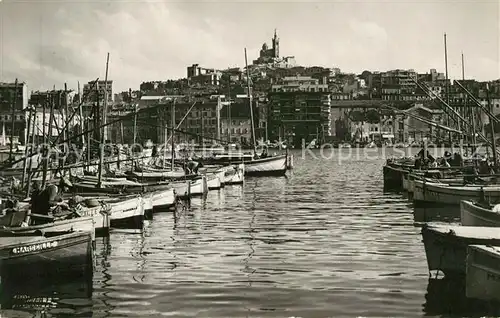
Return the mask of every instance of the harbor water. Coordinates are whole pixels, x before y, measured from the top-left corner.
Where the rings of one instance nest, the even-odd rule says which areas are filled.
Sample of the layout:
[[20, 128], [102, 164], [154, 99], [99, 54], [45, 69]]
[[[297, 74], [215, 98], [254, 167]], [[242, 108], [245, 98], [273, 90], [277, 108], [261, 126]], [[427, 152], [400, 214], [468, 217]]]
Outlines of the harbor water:
[[456, 288], [429, 281], [425, 254], [419, 227], [414, 225], [412, 205], [400, 194], [383, 194], [382, 167], [385, 161], [381, 149], [370, 150], [370, 157], [345, 155], [356, 149], [335, 149], [328, 159], [307, 154], [303, 158], [301, 151], [295, 151], [294, 168], [286, 178], [247, 178], [243, 186], [229, 186], [218, 191], [210, 191], [205, 199], [194, 198], [190, 207], [179, 207], [176, 213], [168, 212], [155, 214], [153, 221], [148, 221], [142, 233], [120, 231], [111, 233], [109, 238], [98, 238], [96, 252], [96, 266], [90, 293], [60, 292], [60, 285], [47, 286], [52, 305], [45, 308], [18, 309], [2, 307], [1, 316], [44, 311], [48, 316], [69, 315], [83, 317], [139, 317], [143, 316], [200, 317], [409, 317], [480, 314], [482, 309], [466, 306]]

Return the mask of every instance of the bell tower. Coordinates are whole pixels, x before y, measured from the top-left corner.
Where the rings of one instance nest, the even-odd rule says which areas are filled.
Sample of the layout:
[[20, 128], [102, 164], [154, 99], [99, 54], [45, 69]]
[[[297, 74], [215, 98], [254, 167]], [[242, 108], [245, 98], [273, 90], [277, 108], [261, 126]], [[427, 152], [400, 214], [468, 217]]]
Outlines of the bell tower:
[[275, 58], [279, 58], [279, 38], [277, 36], [277, 31], [275, 28], [274, 32], [274, 36], [272, 40], [272, 44], [273, 56]]

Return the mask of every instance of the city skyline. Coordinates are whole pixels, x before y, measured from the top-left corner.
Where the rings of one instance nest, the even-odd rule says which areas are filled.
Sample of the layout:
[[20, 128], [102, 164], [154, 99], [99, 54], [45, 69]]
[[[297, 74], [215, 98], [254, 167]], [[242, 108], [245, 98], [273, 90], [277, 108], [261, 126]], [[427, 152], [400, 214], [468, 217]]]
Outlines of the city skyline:
[[0, 81], [13, 81], [16, 77], [28, 83], [29, 90], [60, 88], [66, 81], [69, 88], [76, 88], [77, 80], [82, 85], [98, 77], [104, 81], [106, 53], [110, 51], [109, 79], [113, 79], [116, 92], [138, 87], [142, 81], [174, 79], [186, 77], [186, 67], [194, 63], [211, 68], [222, 69], [232, 66], [244, 67], [244, 47], [248, 50], [249, 63], [256, 58], [264, 42], [269, 43], [276, 27], [280, 38], [280, 56], [294, 55], [298, 65], [337, 67], [346, 72], [360, 74], [363, 70], [384, 71], [395, 69], [413, 69], [421, 74], [434, 67], [444, 73], [444, 52], [443, 33], [447, 33], [449, 78], [461, 79], [461, 52], [465, 53], [465, 77], [482, 81], [500, 79], [499, 50], [499, 5], [497, 1], [458, 3], [435, 1], [431, 3], [416, 3], [408, 1], [360, 1], [353, 3], [338, 2], [284, 1], [237, 2], [229, 3], [204, 1], [188, 2], [144, 1], [120, 1], [104, 3], [92, 1], [65, 2], [55, 1], [19, 1], [5, 0], [0, 3]]

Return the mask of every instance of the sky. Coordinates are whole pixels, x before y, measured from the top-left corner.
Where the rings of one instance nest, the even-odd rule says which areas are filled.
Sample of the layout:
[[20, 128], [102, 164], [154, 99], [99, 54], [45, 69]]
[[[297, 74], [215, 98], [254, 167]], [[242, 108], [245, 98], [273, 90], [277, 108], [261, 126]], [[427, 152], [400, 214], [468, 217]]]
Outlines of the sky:
[[0, 81], [6, 82], [18, 79], [27, 83], [29, 90], [61, 88], [66, 82], [69, 88], [76, 89], [78, 81], [82, 84], [97, 78], [105, 79], [106, 57], [110, 52], [108, 79], [113, 79], [115, 92], [138, 88], [142, 81], [175, 79], [186, 77], [186, 66], [196, 63], [203, 67], [221, 69], [238, 66], [244, 67], [244, 48], [247, 47], [249, 63], [256, 58], [264, 42], [270, 43], [276, 27], [280, 40], [280, 56], [294, 56], [298, 65], [337, 67], [345, 72], [360, 73], [365, 70], [413, 69], [424, 74], [434, 67], [444, 73], [444, 44], [443, 33], [447, 33], [448, 69], [450, 78], [461, 78], [461, 53], [465, 54], [465, 77], [480, 80], [500, 79], [500, 0], [406, 0], [282, 1], [230, 1], [188, 0], [178, 1], [116, 0], [112, 1], [84, 0], [0, 0]]

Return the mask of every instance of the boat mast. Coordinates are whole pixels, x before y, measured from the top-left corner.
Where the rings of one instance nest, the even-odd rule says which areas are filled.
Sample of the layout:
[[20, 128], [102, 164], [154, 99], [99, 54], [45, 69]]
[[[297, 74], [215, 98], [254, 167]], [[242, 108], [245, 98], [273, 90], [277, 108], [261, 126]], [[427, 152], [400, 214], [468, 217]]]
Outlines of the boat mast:
[[[33, 114], [32, 135], [32, 141], [30, 149], [29, 165], [28, 169], [27, 182], [27, 187], [26, 198], [30, 197], [32, 171], [33, 165], [33, 155], [35, 147], [35, 129], [38, 128], [38, 124], [36, 114], [36, 107], [37, 106], [33, 107]], [[29, 137], [29, 132], [28, 135]]]
[[11, 125], [12, 123], [11, 130], [11, 135], [9, 157], [9, 161], [14, 161], [13, 154], [14, 135], [15, 129], [15, 110], [17, 95], [18, 84], [18, 80], [16, 77], [15, 82], [14, 89], [14, 93], [12, 94], [11, 103], [11, 107], [12, 111], [11, 116]]
[[168, 132], [167, 123], [165, 118], [165, 116], [163, 121], [164, 123], [164, 138], [163, 155], [163, 159], [162, 161], [163, 165], [163, 169], [165, 169], [166, 162], [166, 158], [167, 144], [168, 146], [167, 139], [167, 130]]
[[[475, 115], [475, 111], [474, 106], [473, 108], [471, 104], [470, 108], [470, 112], [472, 121], [472, 134], [470, 140], [471, 144], [472, 142], [472, 146], [471, 148], [472, 154], [474, 154], [476, 150], [476, 138]], [[463, 51], [461, 54], [462, 80], [465, 85], [465, 71], [464, 60], [464, 56]], [[464, 103], [464, 109], [467, 111], [469, 107], [467, 106], [468, 96], [469, 95], [465, 94]], [[473, 162], [477, 163], [476, 161]]]
[[28, 114], [27, 129], [26, 127], [27, 133], [26, 142], [24, 154], [23, 166], [23, 170], [21, 182], [21, 188], [24, 189], [27, 166], [27, 162], [28, 148], [29, 135], [32, 123], [31, 124], [31, 119], [34, 114], [34, 112], [30, 106]]
[[254, 156], [256, 153], [256, 144], [255, 135], [254, 120], [253, 111], [252, 98], [252, 94], [250, 90], [250, 75], [247, 60], [247, 51], [245, 47], [244, 51], [245, 55], [245, 62], [247, 77], [247, 87], [248, 93], [247, 91], [249, 102], [250, 111], [251, 119], [252, 137]]
[[138, 108], [136, 103], [134, 106], [134, 117], [133, 134], [133, 145], [137, 144], [136, 143], [137, 131], [137, 114]]
[[[102, 183], [102, 169], [104, 153], [104, 144], [106, 140], [106, 136], [107, 128], [106, 126], [103, 126], [102, 131], [102, 133], [100, 141], [100, 153], [99, 157], [98, 178], [97, 187], [100, 188]], [[106, 124], [107, 106], [107, 85], [108, 73], [109, 57], [109, 53], [107, 53], [106, 67], [104, 87], [104, 97], [103, 118], [102, 116], [104, 125]]]
[[[445, 89], [446, 99], [446, 103], [449, 104], [449, 85], [448, 70], [447, 51], [447, 42], [446, 33], [444, 33], [444, 49], [445, 69], [445, 78], [446, 82]], [[452, 146], [453, 141], [452, 140], [452, 136], [450, 131], [449, 136], [449, 140]], [[447, 126], [450, 126], [450, 115], [448, 115], [447, 120]]]
[[172, 104], [171, 119], [172, 125], [171, 146], [171, 168], [172, 172], [174, 170], [175, 156], [175, 151], [174, 134], [175, 128], [174, 130], [175, 124], [175, 107], [176, 99], [174, 99]]
[[[497, 159], [496, 145], [495, 138], [495, 123], [490, 116], [489, 120], [492, 142], [492, 148], [494, 164], [495, 172], [497, 169], [497, 164], [498, 166]], [[486, 96], [489, 110], [493, 113], [493, 108], [491, 102], [490, 96], [489, 83], [487, 83], [486, 86]]]
[[228, 92], [229, 96], [228, 111], [228, 144], [231, 144], [231, 134], [232, 124], [231, 119], [232, 121], [231, 114], [231, 110], [232, 102], [230, 96], [230, 87]]

